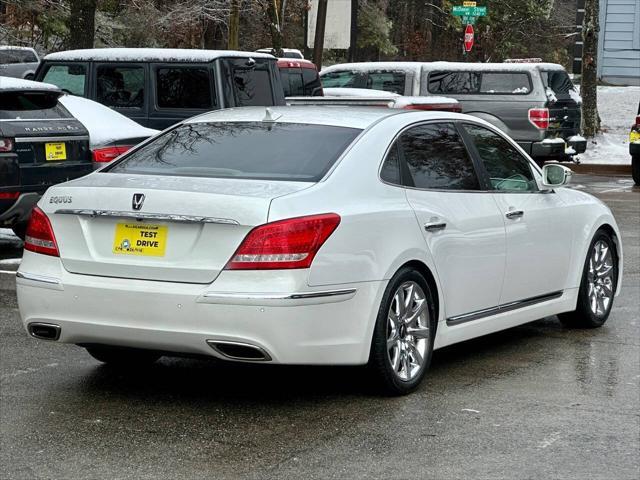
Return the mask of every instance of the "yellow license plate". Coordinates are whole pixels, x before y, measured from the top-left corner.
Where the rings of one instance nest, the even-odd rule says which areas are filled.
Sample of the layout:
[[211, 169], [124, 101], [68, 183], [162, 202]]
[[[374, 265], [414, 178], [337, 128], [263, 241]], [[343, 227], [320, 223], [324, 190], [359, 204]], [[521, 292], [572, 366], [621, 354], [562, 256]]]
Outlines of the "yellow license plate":
[[632, 142], [636, 141], [640, 141], [640, 132], [632, 131], [631, 133], [630, 131], [629, 141]]
[[47, 161], [54, 161], [65, 160], [67, 159], [66, 152], [66, 145], [62, 141], [58, 143], [45, 143], [45, 157]]
[[161, 257], [165, 255], [168, 227], [160, 225], [129, 223], [118, 223], [116, 226], [115, 236], [113, 246], [113, 253], [117, 254]]

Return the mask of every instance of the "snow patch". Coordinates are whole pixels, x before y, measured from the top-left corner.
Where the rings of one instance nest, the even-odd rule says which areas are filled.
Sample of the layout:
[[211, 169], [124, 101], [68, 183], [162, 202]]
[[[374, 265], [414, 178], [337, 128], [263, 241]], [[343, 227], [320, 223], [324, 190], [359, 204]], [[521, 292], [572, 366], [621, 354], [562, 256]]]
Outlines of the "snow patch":
[[327, 97], [348, 97], [371, 98], [391, 98], [400, 97], [400, 95], [396, 93], [379, 90], [359, 88], [337, 87], [330, 87], [328, 88], [323, 88], [324, 96]]
[[569, 93], [570, 98], [575, 101], [578, 105], [581, 105], [582, 103], [582, 98], [578, 92], [575, 88], [570, 89], [568, 93]]
[[57, 61], [154, 61], [179, 62], [209, 62], [222, 57], [259, 58], [266, 58], [273, 59], [273, 55], [255, 52], [249, 52], [218, 50], [181, 49], [159, 48], [100, 48], [96, 49], [90, 49], [72, 50], [54, 53], [45, 56], [44, 60]]
[[549, 102], [554, 103], [558, 102], [557, 101], [557, 98], [554, 91], [549, 87], [545, 87], [545, 93]]
[[63, 95], [59, 100], [69, 112], [85, 126], [89, 132], [90, 142], [90, 147], [92, 148], [108, 144], [114, 141], [123, 140], [130, 138], [149, 137], [159, 133], [158, 130], [147, 128], [142, 126], [125, 116], [101, 104], [85, 98], [69, 95]]
[[51, 91], [60, 92], [61, 90], [56, 86], [51, 84], [10, 77], [6, 77], [0, 76], [0, 91], [7, 90], [30, 90]]

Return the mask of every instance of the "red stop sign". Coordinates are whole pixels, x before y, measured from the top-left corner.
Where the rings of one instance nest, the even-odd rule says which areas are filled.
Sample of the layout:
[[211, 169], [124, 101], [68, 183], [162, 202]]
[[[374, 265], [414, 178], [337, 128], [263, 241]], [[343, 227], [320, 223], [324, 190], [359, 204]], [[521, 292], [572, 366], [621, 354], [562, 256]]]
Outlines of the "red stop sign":
[[464, 48], [466, 52], [470, 52], [471, 51], [474, 44], [474, 29], [472, 25], [471, 24], [467, 24], [465, 29], [464, 38]]

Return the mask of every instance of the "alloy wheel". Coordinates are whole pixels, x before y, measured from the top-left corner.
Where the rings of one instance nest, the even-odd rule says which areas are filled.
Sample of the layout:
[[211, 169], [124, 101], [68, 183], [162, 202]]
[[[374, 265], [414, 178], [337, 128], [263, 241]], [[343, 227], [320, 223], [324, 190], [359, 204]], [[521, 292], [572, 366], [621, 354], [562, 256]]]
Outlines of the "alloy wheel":
[[430, 315], [426, 296], [420, 285], [413, 281], [407, 281], [400, 285], [394, 294], [387, 318], [387, 358], [394, 373], [400, 380], [409, 381], [416, 377], [425, 366], [425, 358], [428, 352], [430, 331], [429, 326]]
[[606, 314], [610, 305], [614, 295], [613, 260], [611, 249], [606, 242], [600, 240], [594, 244], [589, 260], [588, 275], [588, 291], [589, 305], [592, 312], [598, 316], [602, 316]]

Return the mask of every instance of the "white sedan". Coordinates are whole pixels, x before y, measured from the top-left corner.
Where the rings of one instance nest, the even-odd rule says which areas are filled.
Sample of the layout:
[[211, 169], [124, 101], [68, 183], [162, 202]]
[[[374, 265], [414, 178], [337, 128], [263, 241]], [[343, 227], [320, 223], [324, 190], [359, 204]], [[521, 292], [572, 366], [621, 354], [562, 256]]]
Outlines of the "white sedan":
[[188, 120], [137, 147], [92, 175], [50, 188], [31, 218], [17, 281], [19, 307], [26, 330], [36, 338], [79, 344], [100, 361], [122, 365], [154, 361], [164, 354], [201, 354], [234, 361], [291, 364], [370, 365], [387, 392], [406, 393], [415, 388], [424, 376], [435, 349], [556, 314], [565, 325], [596, 328], [606, 321], [620, 285], [622, 258], [620, 234], [610, 210], [594, 196], [563, 187], [571, 172], [556, 163], [540, 170], [510, 138], [479, 118], [453, 113], [346, 107], [252, 107], [211, 112]]

